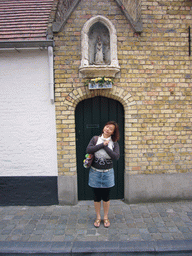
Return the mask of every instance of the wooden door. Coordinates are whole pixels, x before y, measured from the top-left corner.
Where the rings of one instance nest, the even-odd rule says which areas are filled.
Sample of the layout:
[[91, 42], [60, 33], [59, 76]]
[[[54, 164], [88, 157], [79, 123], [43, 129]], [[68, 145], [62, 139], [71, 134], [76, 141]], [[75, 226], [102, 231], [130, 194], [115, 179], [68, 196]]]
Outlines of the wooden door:
[[119, 160], [114, 162], [115, 178], [115, 186], [111, 190], [111, 199], [124, 199], [124, 110], [122, 105], [118, 101], [104, 97], [96, 97], [81, 101], [77, 106], [75, 114], [76, 122], [76, 143], [77, 165], [78, 189], [78, 200], [93, 200], [93, 194], [92, 189], [88, 185], [88, 179], [89, 169], [85, 169], [83, 166], [83, 161], [85, 157], [86, 152], [86, 148], [88, 144], [92, 137], [96, 135], [100, 135], [105, 124], [109, 121], [115, 121], [119, 124], [120, 132], [120, 139], [119, 143], [120, 147], [120, 153], [121, 155]]

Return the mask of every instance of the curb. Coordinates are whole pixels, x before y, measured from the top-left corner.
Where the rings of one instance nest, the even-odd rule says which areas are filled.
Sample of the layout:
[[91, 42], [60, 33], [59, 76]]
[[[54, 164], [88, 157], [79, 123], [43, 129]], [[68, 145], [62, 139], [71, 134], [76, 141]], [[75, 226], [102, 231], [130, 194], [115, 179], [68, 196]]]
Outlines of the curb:
[[22, 242], [6, 241], [4, 242], [0, 241], [0, 255], [31, 255], [29, 254], [37, 255], [41, 254], [42, 255], [80, 255], [84, 254], [89, 255], [100, 255], [98, 254], [107, 255], [164, 255], [192, 255], [192, 240], [171, 240], [167, 241], [135, 241], [131, 242], [129, 241], [115, 242], [111, 241], [91, 242], [86, 241], [66, 242]]

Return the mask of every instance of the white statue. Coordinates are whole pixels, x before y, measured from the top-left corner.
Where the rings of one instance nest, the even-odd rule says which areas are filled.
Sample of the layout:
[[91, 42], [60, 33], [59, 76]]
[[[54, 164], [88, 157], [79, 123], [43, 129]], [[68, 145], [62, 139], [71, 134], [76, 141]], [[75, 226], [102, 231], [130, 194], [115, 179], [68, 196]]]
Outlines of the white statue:
[[96, 46], [95, 62], [96, 65], [103, 64], [104, 64], [103, 57], [103, 44], [102, 44], [100, 36], [98, 36], [98, 40]]

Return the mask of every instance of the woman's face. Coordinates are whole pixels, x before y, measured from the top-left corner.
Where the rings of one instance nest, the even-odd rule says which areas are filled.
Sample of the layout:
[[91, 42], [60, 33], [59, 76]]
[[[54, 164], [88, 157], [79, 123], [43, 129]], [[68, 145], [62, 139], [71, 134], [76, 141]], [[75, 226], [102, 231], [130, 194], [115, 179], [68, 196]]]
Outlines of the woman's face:
[[109, 137], [114, 133], [115, 129], [115, 125], [111, 124], [107, 125], [103, 128], [103, 134], [104, 138], [108, 138]]

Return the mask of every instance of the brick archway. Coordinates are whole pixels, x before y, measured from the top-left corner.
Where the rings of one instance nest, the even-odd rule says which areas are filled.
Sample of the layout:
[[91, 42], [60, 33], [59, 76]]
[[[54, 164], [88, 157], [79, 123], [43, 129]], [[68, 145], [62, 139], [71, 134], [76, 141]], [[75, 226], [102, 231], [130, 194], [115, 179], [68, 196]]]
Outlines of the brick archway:
[[75, 122], [75, 110], [78, 103], [83, 100], [97, 96], [101, 96], [114, 99], [118, 101], [123, 105], [125, 114], [124, 121], [125, 125], [124, 129], [125, 135], [125, 150], [124, 148], [125, 156], [125, 173], [128, 173], [129, 169], [128, 143], [129, 137], [128, 135], [130, 131], [131, 123], [135, 120], [132, 116], [132, 114], [135, 114], [137, 106], [131, 94], [125, 89], [115, 86], [114, 85], [112, 89], [90, 90], [86, 87], [80, 87], [74, 90], [67, 95], [62, 103], [62, 109], [65, 109], [62, 116], [56, 118], [62, 119], [62, 124], [57, 126], [57, 135], [58, 143], [57, 141], [58, 151], [58, 170], [59, 174], [58, 181], [58, 191], [60, 204], [73, 204], [77, 203], [77, 174], [76, 151], [76, 145]]
[[[133, 118], [131, 114], [130, 115], [130, 110], [136, 108], [136, 103], [131, 94], [126, 90], [115, 86], [109, 90], [90, 90], [84, 87], [82, 87], [75, 89], [70, 93], [68, 95], [65, 99], [63, 103], [65, 106], [66, 110], [64, 123], [66, 128], [66, 137], [63, 138], [63, 140], [68, 149], [67, 154], [72, 157], [64, 160], [63, 156], [61, 163], [59, 157], [61, 156], [61, 152], [58, 152], [59, 156], [58, 158], [59, 170], [59, 175], [76, 175], [76, 164], [75, 141], [75, 109], [77, 104], [82, 100], [97, 96], [101, 96], [110, 98], [114, 99], [118, 101], [123, 105], [125, 112], [125, 134], [128, 134], [129, 130], [129, 126], [127, 124], [131, 122]], [[128, 166], [128, 164], [125, 159], [125, 166]], [[60, 129], [57, 134], [60, 134]], [[125, 147], [125, 153], [126, 151], [126, 145]], [[59, 138], [62, 136], [60, 135]], [[125, 158], [126, 160], [126, 155]]]

